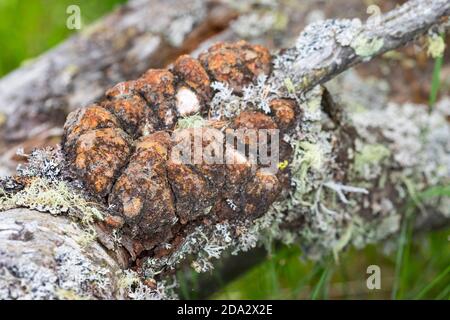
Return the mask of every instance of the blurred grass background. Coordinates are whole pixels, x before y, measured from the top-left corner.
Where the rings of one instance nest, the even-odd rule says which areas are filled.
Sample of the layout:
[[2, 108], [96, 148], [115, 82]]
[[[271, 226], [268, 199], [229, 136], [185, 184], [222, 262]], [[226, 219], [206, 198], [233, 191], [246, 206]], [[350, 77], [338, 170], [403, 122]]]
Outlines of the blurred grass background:
[[126, 2], [126, 0], [0, 0], [0, 76], [5, 74], [18, 67], [28, 59], [33, 58], [51, 48], [70, 35], [75, 30], [69, 30], [66, 26], [66, 20], [68, 16], [65, 9], [70, 5], [77, 5], [81, 8], [82, 25], [87, 25], [113, 9], [118, 4]]
[[[320, 262], [302, 261], [299, 247], [282, 247], [271, 254], [265, 261], [226, 286], [211, 298], [258, 299], [376, 299], [384, 298], [409, 299], [450, 299], [450, 229], [423, 235], [413, 235], [410, 227], [411, 221], [406, 221], [410, 224], [404, 224], [400, 237], [383, 244], [370, 246], [360, 251], [351, 249], [341, 254], [338, 263], [330, 258]], [[0, 0], [0, 77], [18, 67], [29, 59], [33, 58], [53, 47], [75, 31], [66, 29], [66, 9], [68, 5], [78, 5], [81, 10], [83, 27], [110, 11], [125, 0]], [[381, 290], [368, 290], [366, 286], [366, 268], [370, 265], [378, 265], [381, 269]], [[200, 288], [190, 285], [181, 279], [181, 295], [185, 298], [197, 298]], [[433, 101], [440, 84], [436, 79], [443, 62], [437, 59], [434, 74], [429, 76], [433, 84]], [[184, 276], [191, 279], [197, 277], [188, 271]], [[441, 188], [449, 196], [448, 188]]]

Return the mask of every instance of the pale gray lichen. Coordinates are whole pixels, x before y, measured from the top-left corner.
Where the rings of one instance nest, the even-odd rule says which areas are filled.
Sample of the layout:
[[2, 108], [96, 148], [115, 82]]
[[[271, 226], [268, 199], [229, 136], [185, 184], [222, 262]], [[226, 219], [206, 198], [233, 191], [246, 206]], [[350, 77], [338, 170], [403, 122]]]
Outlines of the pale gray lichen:
[[211, 102], [211, 115], [213, 119], [231, 118], [237, 115], [243, 110], [252, 109], [260, 110], [266, 113], [270, 113], [270, 103], [279, 93], [279, 89], [267, 81], [267, 76], [263, 74], [258, 76], [255, 84], [250, 84], [243, 88], [243, 92], [242, 95], [235, 94], [228, 84], [219, 82], [212, 82], [211, 87], [216, 91]]
[[185, 238], [181, 245], [176, 251], [169, 255], [162, 258], [148, 258], [145, 264], [145, 277], [149, 278], [153, 278], [164, 270], [169, 270], [174, 269], [176, 265], [189, 256], [191, 255], [195, 258], [191, 263], [192, 267], [198, 272], [205, 272], [213, 268], [211, 259], [218, 259], [222, 253], [233, 245], [233, 237], [231, 233], [234, 227], [230, 226], [228, 222], [222, 222], [209, 227], [203, 226], [199, 226]]
[[296, 47], [298, 54], [296, 57], [297, 64], [301, 64], [301, 61], [315, 55], [324, 55], [328, 56], [332, 54], [330, 45], [336, 42], [343, 46], [349, 46], [353, 40], [356, 33], [358, 33], [362, 25], [361, 21], [358, 19], [343, 19], [339, 20], [333, 19], [328, 19], [330, 20], [321, 21], [308, 25], [300, 35], [297, 40]]
[[339, 20], [331, 20], [319, 21], [308, 25], [296, 40], [296, 47], [286, 50], [275, 58], [274, 63], [273, 77], [271, 81], [281, 87], [286, 78], [290, 78], [293, 83], [297, 86], [308, 85], [302, 77], [307, 73], [312, 71], [312, 66], [318, 72], [327, 68], [335, 62], [334, 56], [338, 53], [337, 46], [349, 46], [356, 37], [361, 31], [362, 22], [358, 19], [343, 19]]
[[232, 21], [230, 26], [233, 31], [241, 38], [250, 39], [257, 38], [274, 29], [275, 29], [278, 19], [279, 19], [277, 13], [272, 11], [266, 12], [252, 12], [239, 16], [236, 20]]
[[55, 263], [50, 266], [39, 264], [29, 260], [26, 255], [22, 257], [12, 257], [0, 250], [0, 285], [0, 300], [5, 299], [30, 299], [34, 300], [63, 299], [90, 299], [98, 297], [111, 297], [114, 291], [114, 287], [110, 280], [108, 269], [96, 266], [83, 255], [79, 252], [71, 247], [65, 245], [61, 245], [54, 250], [54, 259]]
[[17, 169], [17, 173], [22, 176], [41, 177], [53, 181], [59, 179], [61, 173], [64, 165], [64, 157], [59, 146], [55, 147], [48, 147], [41, 149], [36, 149], [31, 152], [31, 154], [25, 154], [21, 148], [16, 152], [20, 156], [27, 159], [26, 164], [20, 164]]
[[370, 221], [365, 220], [357, 215], [354, 216], [351, 224], [352, 228], [351, 237], [350, 242], [357, 248], [362, 248], [368, 244], [378, 243], [381, 239], [385, 239], [396, 232], [400, 229], [401, 218], [401, 214], [390, 214], [381, 219], [378, 219]]
[[368, 109], [376, 110], [377, 109], [382, 109], [388, 102], [388, 95], [390, 91], [389, 83], [385, 80], [370, 76], [362, 79], [355, 70], [349, 69], [331, 80], [327, 84], [327, 88], [331, 93], [336, 102], [344, 106], [348, 113], [354, 114], [352, 113], [364, 112]]
[[127, 269], [122, 271], [119, 277], [118, 286], [123, 296], [133, 300], [172, 300], [177, 298], [175, 291], [178, 285], [176, 281], [172, 280], [170, 283], [166, 280], [161, 280], [157, 282], [152, 279], [146, 281], [153, 282], [151, 287], [142, 282], [142, 277], [137, 272], [130, 269]]
[[[81, 254], [70, 249], [62, 245], [55, 250], [55, 259], [59, 266], [58, 270], [59, 288], [60, 290], [71, 291], [81, 296], [83, 292], [92, 291], [97, 291], [99, 296], [104, 296], [107, 294], [107, 290], [111, 290], [112, 286], [110, 279], [107, 275], [110, 271], [106, 268], [94, 266], [84, 258]], [[90, 287], [95, 286], [95, 288], [87, 289], [88, 285]]]
[[[168, 30], [166, 32], [167, 38], [170, 44], [176, 47], [180, 46], [183, 42], [188, 34], [192, 31], [193, 27], [198, 20], [195, 16], [191, 15], [183, 15], [176, 17], [170, 25]], [[204, 6], [200, 6], [199, 9], [204, 9]]]
[[[194, 0], [186, 4], [183, 8], [183, 11], [178, 9], [174, 10], [167, 9], [164, 14], [158, 16], [154, 14], [152, 15], [153, 19], [148, 21], [144, 22], [149, 29], [155, 32], [163, 35], [170, 45], [177, 47], [181, 46], [187, 36], [191, 33], [195, 26], [195, 25], [204, 20], [207, 14], [207, 7], [202, 0]], [[163, 5], [162, 8], [166, 8]]]
[[[355, 126], [359, 137], [356, 143], [356, 149], [348, 153], [352, 160], [354, 173], [346, 184], [333, 180], [333, 170], [336, 166], [330, 143], [322, 126], [327, 117], [321, 109], [315, 107], [314, 97], [310, 97], [300, 105], [305, 113], [302, 119], [302, 128], [298, 128], [298, 136], [287, 139], [294, 147], [294, 156], [291, 164], [293, 188], [286, 199], [275, 204], [281, 211], [288, 212], [286, 216], [280, 215], [283, 221], [294, 221], [300, 217], [304, 221], [299, 233], [294, 234], [295, 238], [283, 237], [282, 233], [273, 233], [280, 239], [300, 243], [304, 249], [305, 254], [311, 258], [318, 258], [331, 252], [337, 257], [338, 253], [351, 243], [359, 247], [381, 240], [398, 231], [402, 215], [397, 210], [400, 203], [406, 203], [409, 193], [404, 184], [405, 179], [410, 179], [419, 191], [434, 185], [448, 185], [450, 173], [450, 143], [448, 139], [450, 129], [446, 118], [449, 113], [450, 103], [441, 102], [429, 115], [426, 107], [413, 104], [380, 106], [374, 99], [370, 99], [365, 107], [349, 113], [346, 121]], [[445, 198], [433, 203], [447, 216], [449, 211], [445, 206]], [[398, 195], [398, 199], [383, 187], [385, 183], [393, 184]], [[372, 213], [372, 218], [362, 217], [364, 210]], [[369, 198], [365, 196], [370, 190], [377, 192]], [[278, 222], [268, 228], [278, 229]], [[321, 159], [325, 159], [326, 165], [320, 166]], [[315, 168], [309, 163], [317, 163]], [[398, 169], [392, 172], [393, 167]]]
[[265, 241], [269, 238], [276, 238], [270, 233], [276, 229], [275, 225], [281, 222], [278, 210], [272, 208], [262, 217], [253, 221], [230, 222], [226, 221], [207, 226], [199, 226], [185, 238], [180, 247], [171, 254], [162, 258], [148, 258], [144, 265], [144, 278], [153, 278], [165, 271], [174, 269], [180, 262], [189, 257], [191, 258], [191, 267], [197, 272], [205, 272], [210, 271], [213, 267], [213, 261], [220, 258], [226, 251], [234, 255], [240, 252], [244, 252], [256, 247], [261, 241]]
[[362, 144], [358, 139], [356, 142], [356, 151], [354, 163], [354, 169], [359, 177], [363, 177], [367, 180], [372, 179], [380, 175], [382, 168], [381, 161], [388, 158], [391, 154], [390, 150], [385, 146], [381, 144]]
[[[27, 163], [17, 167], [17, 176], [28, 181], [21, 190], [13, 192], [7, 192], [4, 188], [0, 186], [0, 211], [4, 211], [9, 209], [23, 207], [56, 215], [65, 215], [71, 217], [80, 222], [84, 228], [84, 232], [79, 238], [80, 243], [88, 244], [96, 238], [96, 233], [94, 229], [94, 222], [103, 220], [102, 208], [94, 202], [87, 201], [87, 197], [67, 182], [62, 175], [65, 166], [63, 154], [60, 147], [52, 148], [46, 148], [33, 150], [31, 154], [25, 154], [22, 150], [18, 150], [18, 154], [27, 159]], [[8, 184], [8, 179], [3, 179], [4, 184]]]
[[[437, 168], [443, 165], [448, 168], [449, 164], [449, 157], [445, 154], [448, 149], [448, 143], [445, 137], [450, 132], [441, 108], [446, 105], [441, 103], [439, 109], [435, 109], [429, 116], [427, 107], [423, 105], [408, 104], [400, 105], [394, 103], [390, 103], [382, 110], [369, 110], [364, 113], [353, 114], [352, 119], [357, 127], [362, 136], [366, 138], [366, 143], [372, 144], [377, 142], [380, 137], [371, 133], [372, 128], [380, 128], [382, 136], [385, 140], [393, 142], [389, 145], [394, 160], [404, 168], [424, 166], [425, 172], [429, 172], [429, 178], [437, 173], [441, 178], [443, 173], [439, 174]], [[437, 152], [435, 160], [431, 159], [431, 163], [434, 164], [434, 172], [430, 172], [429, 162], [427, 166], [427, 159], [431, 157], [431, 150]]]

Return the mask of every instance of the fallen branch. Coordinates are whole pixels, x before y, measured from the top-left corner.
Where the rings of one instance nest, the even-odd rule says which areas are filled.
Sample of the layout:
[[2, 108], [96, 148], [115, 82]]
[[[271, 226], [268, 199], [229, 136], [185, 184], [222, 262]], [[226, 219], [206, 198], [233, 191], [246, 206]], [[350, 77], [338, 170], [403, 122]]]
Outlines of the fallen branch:
[[[150, 289], [161, 289], [161, 276], [169, 274], [189, 255], [194, 257], [192, 264], [196, 270], [203, 271], [210, 269], [212, 258], [218, 258], [226, 249], [237, 253], [254, 247], [262, 234], [266, 234], [266, 239], [279, 239], [288, 243], [296, 242], [302, 245], [311, 257], [318, 257], [332, 252], [336, 255], [349, 244], [360, 246], [383, 239], [397, 231], [402, 218], [402, 210], [409, 196], [417, 198], [423, 190], [448, 183], [448, 167], [441, 166], [448, 163], [448, 125], [446, 118], [449, 105], [444, 103], [429, 116], [424, 110], [411, 106], [401, 108], [395, 105], [379, 110], [365, 110], [358, 113], [348, 113], [333, 102], [330, 95], [318, 86], [301, 98], [295, 94], [296, 88], [303, 93], [309, 84], [296, 84], [296, 65], [301, 59], [288, 59], [297, 48], [279, 56], [275, 71], [269, 79], [247, 88], [247, 97], [269, 90], [273, 95], [271, 102], [280, 98], [295, 100], [297, 120], [294, 128], [286, 129], [283, 139], [287, 149], [292, 148], [282, 160], [288, 179], [275, 203], [274, 191], [265, 180], [257, 184], [261, 188], [255, 195], [258, 202], [250, 201], [239, 205], [257, 205], [257, 210], [241, 209], [241, 215], [222, 216], [222, 212], [240, 208], [232, 194], [219, 209], [219, 215], [197, 215], [192, 219], [193, 211], [177, 211], [178, 223], [158, 234], [159, 221], [143, 226], [129, 218], [125, 210], [119, 215], [105, 211], [97, 219], [106, 221], [93, 224], [89, 217], [88, 229], [95, 225], [97, 238], [124, 268], [132, 266], [137, 269]], [[65, 168], [57, 159], [59, 152], [36, 153], [18, 178], [3, 181], [4, 196], [0, 200], [3, 208], [22, 206], [59, 213], [70, 212], [77, 219], [86, 221], [86, 212], [103, 211], [97, 204], [78, 204], [79, 190], [64, 179]], [[206, 103], [212, 113], [235, 122], [248, 112], [245, 98], [232, 94], [224, 95], [224, 88], [216, 85], [217, 91], [212, 101]], [[87, 176], [78, 176], [79, 181], [90, 187], [91, 197], [109, 195], [110, 188], [89, 179], [100, 172], [88, 172]], [[432, 207], [439, 216], [449, 216], [443, 195], [439, 195], [430, 203], [422, 198], [420, 207], [424, 216], [428, 215], [427, 208]], [[81, 288], [76, 284], [68, 289], [82, 296], [105, 298], [94, 293], [92, 288]], [[149, 119], [160, 118], [153, 130], [159, 131], [161, 125], [173, 128], [174, 123], [167, 122], [163, 112]], [[71, 153], [71, 132], [77, 132], [71, 129], [66, 132], [63, 156]], [[271, 103], [271, 120], [282, 126], [282, 118]], [[59, 194], [66, 187], [70, 192], [60, 199], [45, 196]], [[227, 110], [230, 100], [242, 108], [237, 110]], [[237, 90], [242, 89], [233, 79], [224, 79]], [[406, 9], [400, 7], [387, 16], [397, 16]], [[19, 269], [24, 267], [19, 260], [16, 264], [13, 257], [10, 263]], [[44, 297], [59, 297], [56, 292], [49, 290]], [[151, 211], [149, 216], [140, 210], [143, 219], [154, 219]], [[419, 34], [425, 31], [422, 27], [406, 34]], [[148, 295], [133, 295], [137, 291], [130, 291], [128, 296], [144, 298]], [[286, 85], [287, 76], [294, 85], [294, 90]], [[418, 1], [411, 1], [405, 7], [418, 6]], [[143, 82], [150, 81], [151, 72], [143, 77]], [[365, 57], [381, 53], [380, 47]], [[423, 137], [419, 128], [427, 128], [427, 134]], [[81, 123], [75, 118], [67, 127]], [[28, 276], [19, 275], [25, 282], [31, 281]], [[285, 173], [281, 172], [276, 179], [282, 180]], [[147, 99], [154, 99], [155, 95], [143, 96]], [[68, 157], [69, 166], [76, 163]], [[31, 294], [25, 289], [20, 295]], [[428, 21], [427, 11], [422, 19]], [[109, 99], [116, 97], [112, 90]], [[252, 110], [258, 114], [264, 114], [259, 110]], [[7, 291], [5, 298], [12, 298]], [[430, 1], [431, 5], [442, 1]], [[238, 56], [242, 48], [237, 46]], [[7, 247], [0, 251], [8, 253]], [[303, 56], [300, 51], [295, 57]], [[419, 13], [416, 20], [422, 20]], [[433, 20], [426, 25], [433, 26]]]
[[287, 50], [280, 55], [276, 62], [275, 74], [280, 70], [275, 79], [279, 81], [287, 79], [296, 84], [296, 90], [300, 93], [306, 92], [318, 84], [324, 83], [349, 68], [364, 61], [368, 61], [373, 57], [402, 46], [427, 32], [433, 27], [438, 27], [439, 22], [444, 22], [450, 13], [450, 3], [445, 0], [413, 0], [407, 2], [400, 7], [383, 15], [376, 15], [363, 24], [359, 19], [347, 20], [330, 20], [309, 25], [302, 33], [298, 39], [295, 47]]

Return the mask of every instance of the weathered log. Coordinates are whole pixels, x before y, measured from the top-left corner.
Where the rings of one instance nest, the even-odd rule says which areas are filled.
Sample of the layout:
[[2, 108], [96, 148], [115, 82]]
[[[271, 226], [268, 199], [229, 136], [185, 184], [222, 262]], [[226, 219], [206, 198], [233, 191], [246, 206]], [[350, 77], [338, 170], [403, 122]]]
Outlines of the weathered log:
[[0, 234], [0, 299], [36, 299], [89, 297], [106, 299], [123, 298], [119, 293], [117, 272], [121, 271], [117, 264], [97, 242], [90, 243], [89, 247], [83, 248], [76, 239], [84, 232], [81, 228], [64, 217], [56, 217], [48, 214], [26, 209], [14, 209], [2, 212]]
[[318, 84], [324, 83], [343, 71], [361, 62], [370, 60], [372, 57], [402, 46], [428, 31], [432, 26], [436, 26], [440, 21], [445, 22], [450, 14], [450, 3], [445, 0], [434, 1], [408, 1], [400, 7], [383, 15], [376, 15], [363, 24], [359, 19], [349, 20], [331, 20], [308, 25], [297, 40], [296, 47], [288, 50], [281, 55], [278, 61], [281, 72], [279, 76], [282, 80], [288, 78], [296, 84], [298, 92], [306, 92]]
[[[299, 103], [302, 114], [294, 131], [283, 137], [295, 149], [288, 163], [293, 183], [267, 212], [258, 212], [258, 220], [240, 218], [220, 221], [194, 220], [185, 228], [163, 243], [142, 244], [145, 250], [136, 247], [128, 238], [134, 236], [125, 230], [123, 239], [116, 242], [111, 238], [115, 234], [98, 230], [102, 243], [111, 251], [117, 252], [116, 244], [125, 248], [130, 256], [121, 262], [127, 265], [134, 261], [141, 272], [141, 276], [151, 283], [162, 274], [170, 273], [187, 254], [194, 255], [193, 267], [203, 272], [209, 268], [211, 258], [217, 257], [226, 249], [246, 251], [255, 245], [258, 237], [262, 232], [269, 232], [271, 236], [286, 241], [299, 241], [312, 256], [324, 254], [331, 251], [336, 254], [348, 244], [363, 245], [371, 241], [378, 241], [395, 232], [402, 217], [400, 210], [407, 203], [407, 195], [444, 183], [448, 177], [448, 143], [445, 138], [448, 134], [447, 111], [448, 106], [444, 104], [430, 115], [419, 109], [405, 108], [403, 116], [397, 106], [390, 106], [384, 110], [368, 110], [348, 115], [352, 121], [347, 121], [346, 112], [334, 104], [329, 94], [317, 88], [302, 98], [296, 97], [296, 88], [303, 90], [305, 83], [298, 85], [295, 81], [297, 58], [291, 59], [281, 54], [274, 74], [258, 88], [252, 88], [255, 94], [273, 84], [276, 97], [295, 99]], [[42, 207], [31, 192], [28, 185], [13, 180], [2, 183], [6, 192], [2, 200], [5, 207], [17, 205], [25, 206], [36, 205], [40, 209], [58, 211], [51, 202]], [[228, 106], [228, 99], [236, 100], [243, 99], [238, 96], [224, 97], [219, 90], [210, 106], [217, 114]], [[449, 5], [436, 15], [434, 21], [429, 20], [428, 12], [424, 13], [425, 24], [430, 27], [443, 15], [448, 13]], [[47, 183], [50, 189], [56, 187], [52, 181], [48, 181], [50, 171], [37, 173], [40, 183]], [[444, 200], [439, 196], [432, 206], [448, 217]], [[428, 135], [421, 141], [416, 127], [429, 127]], [[360, 33], [352, 29], [348, 31], [351, 40], [356, 40]], [[389, 14], [401, 17], [404, 7], [400, 8]], [[425, 31], [424, 25], [419, 23], [421, 27], [413, 30], [416, 35]], [[419, 1], [411, 1], [406, 6], [420, 6]], [[380, 53], [380, 47], [373, 51], [364, 58]], [[110, 225], [117, 223], [120, 232], [121, 223], [111, 219]], [[294, 86], [284, 86], [287, 77]], [[301, 57], [303, 53], [296, 53], [293, 57]], [[353, 48], [355, 54], [360, 52], [358, 48]], [[31, 196], [22, 202], [22, 196]], [[422, 155], [414, 159], [410, 159], [416, 154]], [[17, 192], [15, 188], [25, 187]], [[415, 147], [411, 150], [411, 140]], [[443, 3], [438, 0], [431, 3]]]

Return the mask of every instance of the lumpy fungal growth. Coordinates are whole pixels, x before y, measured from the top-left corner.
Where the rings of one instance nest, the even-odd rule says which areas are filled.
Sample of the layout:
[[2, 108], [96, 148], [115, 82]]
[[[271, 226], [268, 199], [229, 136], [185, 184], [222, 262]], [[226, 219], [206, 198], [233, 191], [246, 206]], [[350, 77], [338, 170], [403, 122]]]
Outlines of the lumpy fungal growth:
[[[108, 205], [116, 223], [131, 239], [150, 241], [158, 235], [166, 235], [198, 219], [217, 221], [225, 219], [253, 219], [264, 214], [280, 193], [282, 183], [287, 173], [271, 172], [257, 165], [251, 164], [245, 154], [235, 148], [235, 142], [228, 142], [224, 137], [228, 129], [280, 129], [282, 133], [292, 126], [298, 113], [298, 106], [294, 100], [274, 98], [270, 104], [270, 115], [259, 111], [257, 106], [243, 112], [233, 119], [208, 119], [207, 115], [213, 95], [211, 83], [220, 82], [231, 87], [238, 96], [245, 87], [254, 84], [261, 75], [268, 76], [271, 69], [271, 57], [266, 48], [241, 41], [233, 44], [219, 43], [200, 55], [199, 60], [184, 55], [177, 59], [171, 69], [148, 70], [141, 78], [119, 84], [107, 91], [103, 102], [70, 113], [64, 128], [63, 150], [73, 176], [84, 184], [91, 194]], [[223, 162], [195, 162], [177, 161], [176, 152], [190, 150], [194, 142], [199, 140], [204, 150], [210, 151], [211, 157], [224, 154]], [[183, 125], [190, 117], [203, 118], [201, 128], [194, 129], [189, 125]], [[145, 248], [131, 249], [138, 253]], [[281, 161], [290, 160], [285, 157]]]
[[256, 77], [261, 74], [269, 74], [271, 67], [271, 58], [267, 49], [258, 45], [251, 45], [244, 41], [240, 41], [232, 44], [228, 43], [219, 43], [213, 46], [206, 52], [200, 55], [199, 59], [202, 64], [215, 81], [227, 83], [237, 92], [241, 92], [245, 86], [255, 81]]

